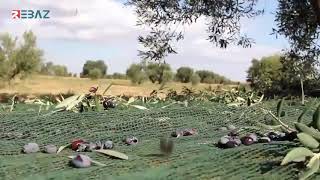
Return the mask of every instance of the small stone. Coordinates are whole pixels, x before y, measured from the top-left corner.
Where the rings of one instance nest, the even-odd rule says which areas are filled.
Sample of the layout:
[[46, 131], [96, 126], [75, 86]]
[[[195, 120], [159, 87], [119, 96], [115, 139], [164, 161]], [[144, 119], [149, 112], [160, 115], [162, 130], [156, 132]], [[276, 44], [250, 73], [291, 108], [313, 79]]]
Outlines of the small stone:
[[259, 138], [258, 142], [261, 143], [267, 143], [271, 142], [271, 139], [268, 137], [263, 137]]
[[49, 144], [50, 145], [46, 145], [44, 148], [44, 152], [46, 153], [53, 154], [57, 152], [57, 147], [55, 145]]
[[105, 141], [104, 144], [104, 149], [112, 149], [113, 147], [113, 142], [111, 141]]
[[228, 125], [227, 128], [229, 130], [235, 130], [237, 128], [233, 125]]
[[79, 168], [86, 168], [91, 166], [91, 162], [92, 162], [91, 158], [85, 155], [79, 154], [71, 160], [71, 163], [74, 167]]
[[23, 151], [23, 152], [27, 154], [31, 153], [35, 153], [39, 151], [40, 149], [38, 144], [34, 143], [29, 143], [25, 145], [24, 144]]

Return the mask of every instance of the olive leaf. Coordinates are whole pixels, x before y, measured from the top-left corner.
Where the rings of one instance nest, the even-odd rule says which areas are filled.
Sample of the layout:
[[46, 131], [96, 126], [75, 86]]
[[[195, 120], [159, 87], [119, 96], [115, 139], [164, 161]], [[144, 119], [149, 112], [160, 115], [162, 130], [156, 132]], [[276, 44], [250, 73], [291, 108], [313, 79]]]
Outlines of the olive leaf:
[[102, 94], [102, 95], [106, 95], [104, 94], [110, 89], [113, 84], [114, 83], [110, 83], [107, 87]]
[[66, 148], [71, 147], [71, 144], [67, 144], [69, 145], [61, 146], [60, 146], [57, 152], [57, 155], [59, 153]]
[[299, 124], [302, 120], [302, 118], [311, 107], [313, 103], [309, 103], [311, 104], [307, 104], [309, 105], [305, 107], [303, 111], [298, 118], [297, 122], [299, 122]]
[[96, 150], [94, 151], [100, 153], [110, 156], [115, 157], [121, 159], [128, 160], [128, 156], [122, 153], [116, 151], [110, 150], [106, 150], [100, 149], [102, 150]]
[[278, 118], [281, 117], [283, 116], [281, 116], [283, 111], [282, 112], [284, 102], [284, 98], [283, 98], [278, 102], [277, 107], [277, 114]]
[[125, 104], [128, 105], [134, 102], [136, 100], [134, 99], [136, 98], [133, 97], [129, 98], [128, 102]]
[[318, 171], [319, 169], [320, 162], [319, 157], [315, 156], [317, 157], [313, 157], [310, 161], [307, 166], [309, 168], [304, 172], [299, 176], [299, 178], [300, 180], [304, 180], [306, 179]]
[[312, 122], [313, 126], [319, 130], [320, 130], [320, 105], [319, 105], [313, 115], [313, 121]]
[[284, 158], [281, 163], [281, 165], [285, 165], [289, 163], [298, 160], [296, 159], [300, 159], [304, 157], [310, 157], [314, 155], [312, 151], [304, 147], [298, 147], [293, 149], [292, 149]]
[[101, 108], [99, 99], [97, 95], [94, 96], [95, 107], [96, 111], [101, 111]]
[[69, 97], [65, 99], [55, 107], [56, 109], [61, 108], [65, 108], [71, 103], [78, 99], [80, 95], [76, 95]]
[[297, 136], [300, 142], [306, 147], [313, 149], [315, 149], [319, 147], [319, 142], [311, 136], [308, 134], [304, 133], [301, 133], [297, 134]]
[[66, 108], [67, 111], [70, 110], [80, 103], [85, 97], [85, 94], [80, 95], [76, 100], [75, 100], [69, 103]]

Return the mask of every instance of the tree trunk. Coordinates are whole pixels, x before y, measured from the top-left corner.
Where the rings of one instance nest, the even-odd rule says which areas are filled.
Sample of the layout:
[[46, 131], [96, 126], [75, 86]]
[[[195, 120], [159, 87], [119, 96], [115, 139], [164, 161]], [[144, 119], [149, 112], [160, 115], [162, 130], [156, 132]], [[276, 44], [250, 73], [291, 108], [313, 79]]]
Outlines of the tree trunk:
[[303, 106], [304, 104], [305, 98], [304, 91], [303, 80], [304, 79], [300, 78], [301, 90], [301, 102]]

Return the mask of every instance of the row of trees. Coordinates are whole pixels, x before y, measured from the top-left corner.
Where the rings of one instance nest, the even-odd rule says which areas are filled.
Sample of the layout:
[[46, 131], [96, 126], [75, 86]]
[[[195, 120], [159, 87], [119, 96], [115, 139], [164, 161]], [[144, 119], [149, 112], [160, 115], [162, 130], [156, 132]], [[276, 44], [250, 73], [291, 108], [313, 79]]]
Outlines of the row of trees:
[[168, 82], [173, 80], [184, 83], [190, 83], [194, 84], [203, 83], [211, 83], [226, 84], [230, 84], [235, 83], [230, 80], [222, 76], [210, 71], [205, 70], [195, 71], [189, 67], [180, 67], [175, 74], [169, 64], [157, 63], [148, 63], [144, 60], [142, 63], [132, 64], [127, 70], [126, 74], [133, 83], [140, 84], [149, 79], [152, 83], [156, 83], [160, 84]]

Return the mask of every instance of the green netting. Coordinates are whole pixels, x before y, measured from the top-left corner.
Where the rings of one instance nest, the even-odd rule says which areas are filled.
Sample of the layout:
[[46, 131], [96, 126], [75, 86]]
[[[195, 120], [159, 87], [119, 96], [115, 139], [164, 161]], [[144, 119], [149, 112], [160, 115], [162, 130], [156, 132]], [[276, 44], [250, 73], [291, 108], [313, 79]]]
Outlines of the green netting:
[[[228, 107], [222, 104], [210, 103], [193, 104], [189, 107], [180, 107], [176, 106], [164, 109], [154, 108], [149, 111], [143, 111], [134, 109], [124, 110], [115, 110], [104, 112], [70, 113], [66, 112], [53, 114], [49, 116], [38, 116], [36, 112], [19, 111], [8, 114], [0, 113], [0, 177], [6, 179], [134, 179], [290, 179], [297, 178], [297, 171], [299, 167], [293, 164], [288, 166], [280, 167], [279, 163], [288, 150], [298, 144], [291, 142], [273, 142], [269, 144], [256, 144], [249, 146], [242, 146], [232, 149], [220, 149], [212, 145], [227, 132], [216, 130], [220, 127], [231, 124], [244, 129], [243, 134], [255, 131], [251, 127], [257, 122], [266, 122], [271, 118], [264, 115], [260, 107], [271, 109], [275, 111], [275, 102], [269, 102], [265, 104], [242, 108]], [[20, 154], [21, 147], [28, 142], [36, 142], [42, 147], [47, 144], [54, 144], [58, 146], [67, 144], [75, 138], [82, 138], [93, 141], [102, 139], [115, 141], [116, 145], [115, 149], [125, 153], [130, 157], [127, 161], [112, 159], [100, 154], [92, 153], [86, 153], [95, 160], [105, 163], [108, 167], [93, 166], [86, 169], [76, 169], [69, 166], [67, 156], [76, 154], [70, 150], [66, 150], [58, 155], [51, 155], [42, 153], [32, 154]], [[159, 157], [159, 137], [169, 134], [178, 128], [197, 128], [200, 133], [196, 136], [192, 136], [175, 139], [175, 151], [169, 158]], [[283, 120], [292, 125], [303, 107], [297, 106], [286, 107], [287, 115]], [[130, 135], [135, 135], [141, 142], [135, 146], [127, 146], [122, 143], [123, 138]], [[305, 122], [311, 118], [311, 112], [304, 117]], [[318, 174], [314, 179], [320, 178]]]

